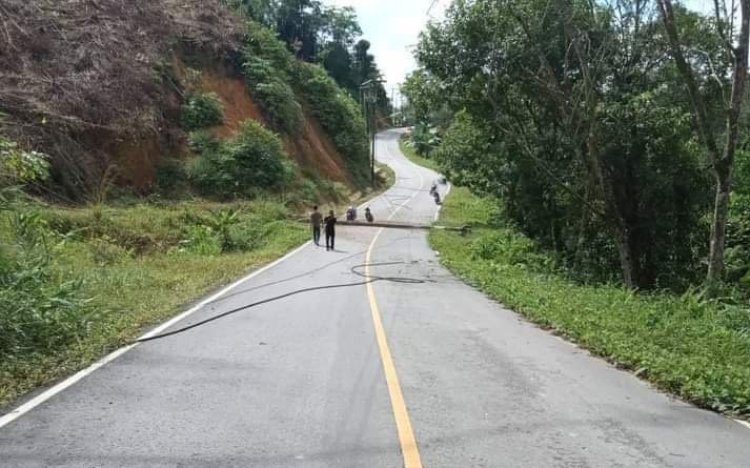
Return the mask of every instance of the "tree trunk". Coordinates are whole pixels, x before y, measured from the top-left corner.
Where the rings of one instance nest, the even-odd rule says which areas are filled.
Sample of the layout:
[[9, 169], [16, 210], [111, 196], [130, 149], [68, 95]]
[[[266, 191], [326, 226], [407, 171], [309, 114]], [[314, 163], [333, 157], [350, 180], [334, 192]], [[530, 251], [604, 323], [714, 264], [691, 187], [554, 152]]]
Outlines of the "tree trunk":
[[631, 241], [631, 233], [626, 219], [619, 207], [611, 178], [605, 172], [597, 142], [596, 123], [591, 121], [584, 152], [590, 168], [592, 180], [592, 185], [598, 189], [605, 203], [607, 215], [611, 222], [610, 227], [618, 247], [623, 281], [626, 287], [633, 289], [638, 286], [637, 268], [636, 264], [637, 260], [634, 256]]
[[638, 281], [636, 270], [634, 263], [634, 258], [629, 238], [627, 232], [622, 232], [617, 235], [618, 252], [619, 254], [623, 281], [627, 288], [633, 289], [637, 287]]
[[726, 229], [731, 189], [731, 167], [723, 171], [716, 170], [716, 176], [717, 182], [711, 231], [710, 248], [707, 279], [709, 287], [713, 287], [723, 278], [724, 270], [724, 255], [726, 235]]
[[[671, 0], [659, 0], [660, 10], [676, 65], [685, 82], [694, 112], [696, 130], [707, 150], [717, 183], [710, 241], [709, 265], [707, 275], [707, 284], [710, 290], [723, 279], [726, 226], [731, 188], [731, 178], [738, 135], [738, 124], [748, 69], [748, 43], [750, 39], [750, 0], [740, 0], [741, 22], [736, 47], [731, 44], [733, 30], [728, 36], [720, 29], [720, 34], [733, 58], [731, 98], [726, 104], [726, 145], [720, 153], [717, 143], [717, 139], [709, 125], [707, 109], [692, 68], [683, 54], [675, 19]], [[717, 15], [720, 10], [715, 2]]]

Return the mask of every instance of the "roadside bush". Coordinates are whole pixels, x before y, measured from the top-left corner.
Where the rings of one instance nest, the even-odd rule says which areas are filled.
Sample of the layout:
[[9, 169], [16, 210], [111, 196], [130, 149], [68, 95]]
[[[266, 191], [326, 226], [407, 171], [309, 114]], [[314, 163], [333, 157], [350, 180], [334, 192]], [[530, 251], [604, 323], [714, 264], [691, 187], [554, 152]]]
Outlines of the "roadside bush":
[[236, 209], [223, 209], [213, 213], [211, 217], [205, 223], [205, 225], [209, 226], [219, 237], [222, 249], [222, 251], [232, 250], [233, 244], [230, 234], [230, 231], [232, 227], [240, 222], [240, 212]]
[[18, 205], [12, 213], [8, 242], [0, 245], [0, 324], [0, 361], [9, 360], [16, 356], [47, 352], [81, 337], [87, 332], [91, 311], [87, 300], [81, 293], [82, 281], [59, 278], [55, 273], [50, 261], [50, 250], [47, 244], [53, 235], [42, 218], [36, 212]]
[[49, 167], [48, 156], [40, 152], [23, 150], [14, 142], [0, 135], [0, 210], [11, 208], [12, 203], [23, 197], [22, 184], [46, 180], [49, 176]]
[[0, 362], [12, 360], [16, 356], [43, 353], [69, 342], [86, 334], [90, 310], [87, 306], [88, 302], [80, 293], [81, 282], [76, 280], [65, 280], [55, 275], [50, 260], [51, 242], [56, 239], [47, 222], [35, 209], [5, 196], [9, 193], [8, 186], [47, 179], [49, 168], [46, 156], [42, 153], [25, 151], [19, 148], [16, 143], [0, 137], [0, 189], [3, 193], [1, 209], [6, 210], [0, 218], [0, 232], [4, 234], [0, 247]]
[[0, 359], [8, 359], [15, 355], [27, 353], [45, 353], [86, 334], [90, 311], [85, 300], [80, 293], [81, 281], [68, 281], [58, 282], [53, 279], [49, 264], [44, 257], [38, 256], [21, 262], [5, 258], [1, 260], [0, 285], [0, 323]]
[[727, 280], [732, 283], [740, 282], [750, 293], [750, 195], [742, 193], [734, 193], [731, 200], [727, 230], [727, 244], [725, 256]]
[[267, 238], [265, 234], [265, 224], [259, 220], [256, 222], [246, 222], [229, 227], [228, 233], [226, 250], [243, 251], [248, 251], [260, 248], [267, 243]]
[[238, 135], [231, 139], [221, 143], [217, 150], [209, 150], [191, 162], [188, 167], [189, 177], [204, 194], [223, 197], [242, 196], [254, 196], [264, 190], [281, 189], [290, 182], [294, 169], [286, 162], [287, 158], [282, 143], [278, 136], [255, 121], [249, 120], [244, 122]]
[[49, 172], [49, 165], [48, 158], [45, 154], [34, 151], [26, 151], [20, 148], [16, 142], [10, 140], [0, 135], [0, 188], [15, 183], [23, 183], [47, 179]]
[[418, 155], [426, 157], [430, 156], [436, 148], [439, 148], [442, 141], [439, 132], [437, 128], [424, 123], [417, 123], [414, 127], [409, 140], [410, 144]]
[[534, 269], [540, 270], [553, 268], [554, 264], [553, 259], [538, 252], [534, 242], [510, 229], [496, 229], [482, 234], [471, 242], [470, 249], [473, 259], [493, 261], [511, 265], [524, 265]]
[[181, 124], [184, 130], [191, 131], [220, 125], [223, 121], [223, 110], [221, 102], [217, 95], [213, 93], [200, 93], [188, 97], [186, 102], [182, 108]]

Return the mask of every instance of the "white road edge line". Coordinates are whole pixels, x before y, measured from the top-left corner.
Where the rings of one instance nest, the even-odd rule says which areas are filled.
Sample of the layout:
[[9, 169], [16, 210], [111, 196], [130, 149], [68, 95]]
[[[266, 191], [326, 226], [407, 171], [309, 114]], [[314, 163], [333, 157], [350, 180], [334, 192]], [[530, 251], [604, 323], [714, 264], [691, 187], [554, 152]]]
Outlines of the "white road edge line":
[[[60, 382], [2, 416], [0, 416], [0, 428], [2, 428], [35, 408], [94, 372], [109, 363], [136, 347], [138, 343], [123, 346], [82, 370]], [[214, 301], [243, 283], [259, 275], [292, 257], [312, 243], [308, 241], [280, 258], [250, 273], [224, 288], [213, 295], [204, 299], [191, 308], [156, 327], [143, 335], [139, 339], [147, 338], [156, 335], [199, 310], [209, 303]], [[404, 206], [416, 197], [416, 192], [410, 199], [403, 203], [390, 215], [389, 220]], [[420, 173], [420, 190], [423, 185], [423, 179]], [[372, 202], [384, 194], [380, 194], [368, 203]]]
[[750, 429], [750, 422], [738, 419], [734, 419], [735, 422], [743, 426], [748, 429]]
[[[0, 429], [25, 414], [32, 410], [52, 397], [70, 387], [87, 376], [136, 347], [139, 343], [135, 343], [119, 348], [86, 368], [67, 378], [28, 401], [0, 417]], [[204, 299], [193, 307], [161, 324], [143, 335], [139, 339], [147, 338], [156, 335], [204, 307], [207, 304], [214, 301], [243, 283], [259, 275], [285, 261], [298, 253], [312, 243], [308, 241], [280, 258], [252, 272], [219, 291], [211, 296]]]

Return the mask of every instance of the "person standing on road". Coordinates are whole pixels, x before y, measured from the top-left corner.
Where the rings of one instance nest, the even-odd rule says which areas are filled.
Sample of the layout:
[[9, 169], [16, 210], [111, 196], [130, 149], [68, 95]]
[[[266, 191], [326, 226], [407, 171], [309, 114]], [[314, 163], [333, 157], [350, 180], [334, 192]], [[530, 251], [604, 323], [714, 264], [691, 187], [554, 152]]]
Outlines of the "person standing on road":
[[314, 206], [313, 211], [310, 216], [310, 220], [312, 228], [313, 238], [314, 243], [318, 246], [320, 245], [321, 228], [321, 224], [323, 220], [322, 215], [318, 210], [318, 206]]
[[374, 220], [374, 218], [369, 207], [366, 207], [365, 212], [365, 217], [367, 221], [367, 222], [372, 223]]
[[335, 250], [334, 246], [335, 240], [335, 231], [336, 219], [332, 210], [331, 210], [328, 215], [323, 221], [325, 225], [326, 246], [326, 250]]

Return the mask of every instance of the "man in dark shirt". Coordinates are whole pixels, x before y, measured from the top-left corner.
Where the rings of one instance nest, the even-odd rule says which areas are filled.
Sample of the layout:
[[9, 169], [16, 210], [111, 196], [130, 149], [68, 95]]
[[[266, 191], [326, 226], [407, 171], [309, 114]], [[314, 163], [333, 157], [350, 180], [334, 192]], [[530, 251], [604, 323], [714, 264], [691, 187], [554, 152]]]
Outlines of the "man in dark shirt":
[[322, 214], [318, 211], [318, 207], [314, 205], [313, 210], [310, 216], [310, 220], [312, 228], [313, 236], [313, 240], [318, 247], [321, 233]]
[[326, 246], [326, 250], [334, 250], [335, 235], [335, 231], [336, 219], [332, 210], [331, 210], [328, 215], [323, 221], [325, 225]]

